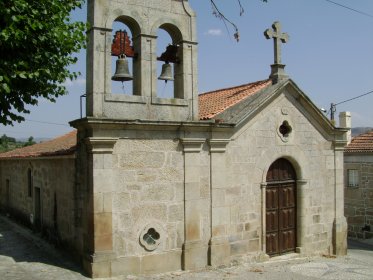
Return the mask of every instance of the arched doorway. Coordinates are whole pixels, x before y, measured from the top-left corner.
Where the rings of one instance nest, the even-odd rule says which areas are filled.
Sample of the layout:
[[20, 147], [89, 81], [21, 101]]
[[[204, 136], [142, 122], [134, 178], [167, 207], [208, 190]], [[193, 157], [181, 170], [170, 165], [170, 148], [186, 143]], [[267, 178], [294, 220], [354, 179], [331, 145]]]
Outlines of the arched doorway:
[[291, 163], [287, 159], [281, 158], [272, 163], [269, 169], [266, 178], [267, 185], [266, 192], [266, 253], [271, 256], [284, 254], [288, 252], [294, 252], [296, 247], [296, 173]]

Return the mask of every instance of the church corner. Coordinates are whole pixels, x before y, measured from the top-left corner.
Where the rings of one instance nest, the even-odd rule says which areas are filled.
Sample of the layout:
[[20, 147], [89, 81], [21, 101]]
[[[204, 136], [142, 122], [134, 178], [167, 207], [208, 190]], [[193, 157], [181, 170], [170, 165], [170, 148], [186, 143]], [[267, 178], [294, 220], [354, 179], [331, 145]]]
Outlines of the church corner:
[[[67, 238], [91, 278], [111, 277], [123, 275], [146, 275], [179, 270], [195, 270], [210, 266], [229, 265], [240, 259], [263, 261], [275, 256], [295, 253], [301, 256], [319, 255], [345, 255], [347, 251], [347, 224], [344, 212], [343, 150], [347, 142], [348, 129], [335, 127], [286, 73], [278, 50], [268, 79], [234, 87], [198, 94], [197, 63], [196, 18], [187, 0], [138, 1], [120, 0], [97, 1], [88, 0], [89, 38], [87, 54], [86, 116], [70, 123], [76, 130], [74, 148], [69, 154], [50, 157], [24, 158], [0, 157], [0, 176], [2, 193], [9, 192], [9, 183], [19, 192], [28, 192], [28, 172], [21, 181], [14, 182], [12, 172], [32, 166], [32, 180], [41, 193], [42, 209], [45, 213], [56, 207], [46, 193], [57, 179], [59, 169], [67, 177], [65, 186], [58, 186], [67, 193], [61, 200], [57, 189], [58, 215], [63, 215], [60, 209], [68, 207], [65, 218], [58, 217], [55, 222], [68, 221], [60, 224], [61, 238]], [[289, 39], [276, 22], [264, 33], [268, 39], [274, 39], [276, 49]], [[47, 164], [61, 159], [61, 166], [50, 166], [56, 177], [44, 181], [39, 179], [40, 173], [35, 161]], [[157, 29], [165, 30], [172, 40], [161, 56], [156, 56]], [[172, 97], [161, 97], [156, 86], [158, 77], [173, 86]], [[132, 84], [130, 93], [115, 93], [116, 83]], [[3, 208], [10, 209], [25, 202], [19, 201], [9, 205], [4, 197], [0, 202]], [[35, 212], [35, 201], [30, 198], [24, 216]], [[114, 22], [121, 22], [127, 28], [112, 35]], [[158, 61], [165, 65], [161, 77], [157, 76]], [[117, 66], [115, 74], [110, 70], [114, 60]], [[68, 237], [62, 226], [71, 227]], [[64, 206], [59, 201], [68, 201]]]

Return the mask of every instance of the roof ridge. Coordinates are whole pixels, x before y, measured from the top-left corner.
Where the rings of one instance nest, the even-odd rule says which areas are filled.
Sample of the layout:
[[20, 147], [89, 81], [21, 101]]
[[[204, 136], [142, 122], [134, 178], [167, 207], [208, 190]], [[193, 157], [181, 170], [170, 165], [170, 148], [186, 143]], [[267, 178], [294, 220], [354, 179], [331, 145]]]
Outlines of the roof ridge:
[[201, 93], [198, 95], [200, 96], [208, 94], [211, 94], [217, 92], [228, 90], [234, 89], [251, 85], [256, 84], [263, 84], [267, 82], [271, 81], [271, 79], [264, 79], [266, 80], [261, 80], [249, 83], [243, 84], [236, 86], [234, 86], [223, 88], [218, 89]]

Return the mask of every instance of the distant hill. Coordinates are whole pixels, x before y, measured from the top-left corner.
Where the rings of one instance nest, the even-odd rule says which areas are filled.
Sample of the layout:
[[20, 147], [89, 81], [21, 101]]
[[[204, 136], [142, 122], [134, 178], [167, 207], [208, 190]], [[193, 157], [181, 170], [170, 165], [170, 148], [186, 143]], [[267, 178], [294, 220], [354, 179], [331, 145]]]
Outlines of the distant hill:
[[355, 127], [351, 129], [352, 138], [353, 137], [369, 131], [373, 130], [373, 127]]

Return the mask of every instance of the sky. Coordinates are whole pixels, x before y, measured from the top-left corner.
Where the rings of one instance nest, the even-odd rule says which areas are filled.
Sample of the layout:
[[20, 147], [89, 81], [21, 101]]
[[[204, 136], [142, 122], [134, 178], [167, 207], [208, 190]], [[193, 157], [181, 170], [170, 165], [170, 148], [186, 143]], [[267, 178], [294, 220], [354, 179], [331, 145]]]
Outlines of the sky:
[[[216, 4], [225, 15], [239, 27], [240, 41], [236, 42], [233, 37], [234, 30], [213, 15], [210, 0], [189, 0], [190, 4], [197, 14], [198, 50], [198, 77], [199, 93], [249, 83], [268, 78], [273, 60], [273, 41], [265, 39], [263, 33], [275, 21], [281, 21], [282, 31], [288, 33], [290, 40], [282, 46], [282, 63], [286, 65], [285, 71], [291, 78], [319, 108], [329, 109], [332, 102], [336, 104], [363, 94], [373, 91], [373, 0], [367, 0], [269, 0], [265, 3], [260, 0], [241, 0], [245, 12], [241, 17], [237, 0], [216, 0]], [[18, 139], [31, 137], [52, 138], [66, 133], [72, 130], [67, 122], [80, 118], [80, 96], [85, 94], [85, 50], [77, 54], [78, 63], [70, 68], [73, 71], [80, 71], [81, 75], [77, 80], [65, 82], [70, 95], [60, 97], [55, 104], [41, 99], [38, 106], [30, 107], [31, 113], [25, 116], [26, 122], [12, 126], [0, 126], [0, 135], [5, 134]], [[336, 116], [343, 111], [351, 111], [353, 127], [364, 126], [373, 126], [373, 93], [336, 106]], [[72, 19], [86, 21], [86, 8], [73, 12]], [[365, 15], [332, 3], [332, 1], [370, 15]]]

